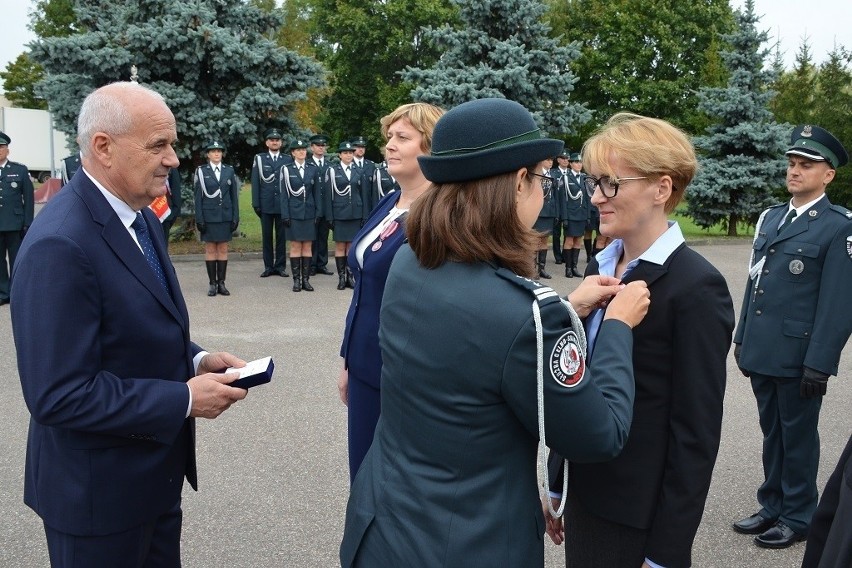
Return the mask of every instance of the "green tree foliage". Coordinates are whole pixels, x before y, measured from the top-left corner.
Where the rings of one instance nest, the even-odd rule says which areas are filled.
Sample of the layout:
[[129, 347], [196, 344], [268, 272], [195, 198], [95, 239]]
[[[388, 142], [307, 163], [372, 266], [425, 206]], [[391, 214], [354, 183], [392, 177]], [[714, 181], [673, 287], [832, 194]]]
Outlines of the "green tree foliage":
[[6, 98], [15, 106], [23, 108], [39, 109], [46, 110], [48, 106], [46, 101], [35, 94], [34, 87], [44, 76], [44, 71], [42, 67], [33, 61], [28, 52], [23, 52], [13, 61], [8, 64], [5, 71], [0, 72], [0, 79], [2, 79]]
[[708, 228], [720, 222], [727, 225], [728, 235], [737, 235], [737, 222], [744, 221], [754, 224], [760, 212], [773, 200], [772, 191], [783, 185], [785, 164], [783, 153], [789, 141], [790, 127], [776, 122], [768, 106], [775, 93], [767, 88], [774, 82], [774, 71], [762, 69], [769, 50], [761, 50], [761, 44], [767, 40], [767, 32], [757, 32], [759, 17], [754, 14], [754, 0], [747, 0], [744, 12], [736, 12], [737, 31], [721, 37], [731, 47], [722, 51], [721, 56], [730, 73], [727, 86], [723, 88], [703, 87], [699, 93], [699, 108], [718, 121], [706, 129], [706, 135], [695, 137], [695, 145], [702, 152], [699, 171], [689, 189], [688, 214], [701, 227]]
[[261, 148], [265, 129], [273, 125], [290, 132], [299, 129], [292, 116], [293, 106], [305, 97], [306, 90], [323, 84], [322, 68], [313, 60], [279, 47], [270, 39], [281, 24], [281, 17], [239, 0], [76, 0], [75, 7], [82, 33], [61, 37], [43, 38], [33, 44], [32, 55], [47, 71], [36, 91], [48, 100], [58, 127], [69, 134], [75, 133], [77, 112], [83, 99], [92, 89], [108, 83], [129, 78], [132, 64], [137, 67], [139, 80], [162, 94], [175, 114], [179, 138], [178, 151], [185, 175], [200, 159], [202, 145], [211, 138], [221, 139], [228, 148], [227, 161], [235, 165], [243, 177], [250, 168], [252, 155]]
[[424, 39], [438, 48], [442, 55], [431, 67], [409, 66], [402, 75], [405, 80], [416, 85], [411, 94], [413, 98], [449, 108], [470, 100], [486, 97], [506, 98], [520, 102], [531, 111], [540, 127], [552, 134], [572, 134], [592, 117], [585, 107], [574, 102], [574, 86], [576, 79], [569, 66], [579, 55], [578, 44], [560, 45], [559, 41], [550, 37], [550, 27], [543, 17], [546, 7], [543, 2], [536, 0], [453, 0], [459, 8], [461, 24], [457, 26], [450, 24], [424, 29]]
[[581, 55], [572, 67], [579, 79], [573, 98], [584, 103], [594, 112], [594, 118], [581, 133], [578, 143], [617, 111], [627, 111], [668, 120], [689, 132], [701, 132], [708, 124], [706, 116], [697, 110], [697, 90], [703, 86], [723, 86], [728, 75], [718, 59], [718, 35], [733, 30], [733, 17], [728, 0], [703, 0], [699, 2], [686, 2], [679, 0], [548, 0], [550, 7], [548, 17], [556, 34], [581, 45]]
[[317, 118], [318, 127], [331, 138], [333, 144], [357, 135], [365, 135], [369, 141], [368, 154], [378, 160], [378, 149], [383, 142], [380, 134], [379, 119], [401, 104], [411, 102], [409, 95], [412, 85], [403, 83], [397, 72], [408, 66], [429, 65], [437, 59], [438, 52], [423, 40], [421, 27], [455, 20], [456, 13], [449, 0], [305, 0], [310, 18], [312, 41], [319, 59], [324, 62], [331, 74], [331, 91], [322, 99], [321, 110]]
[[814, 99], [817, 82], [817, 69], [812, 60], [812, 56], [808, 40], [804, 39], [796, 55], [794, 69], [790, 72], [784, 72], [783, 67], [773, 86], [774, 90], [778, 93], [769, 106], [776, 118], [794, 124], [807, 123], [812, 121]]
[[[6, 70], [0, 74], [6, 96], [15, 106], [23, 108], [48, 109], [47, 101], [37, 96], [33, 87], [44, 78], [44, 68], [33, 60], [27, 50], [7, 65]], [[73, 0], [39, 0], [29, 14], [30, 20], [29, 28], [40, 38], [66, 36], [76, 32], [77, 22], [73, 7]]]

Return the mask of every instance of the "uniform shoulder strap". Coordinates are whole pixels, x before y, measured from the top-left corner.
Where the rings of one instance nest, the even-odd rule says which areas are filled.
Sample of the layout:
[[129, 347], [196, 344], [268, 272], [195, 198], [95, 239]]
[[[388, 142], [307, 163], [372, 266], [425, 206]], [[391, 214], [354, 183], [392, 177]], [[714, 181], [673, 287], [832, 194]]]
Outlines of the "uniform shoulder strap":
[[520, 276], [505, 268], [497, 268], [495, 271], [497, 275], [522, 289], [527, 290], [540, 306], [544, 306], [553, 303], [560, 303], [561, 299], [556, 291], [549, 287], [529, 278]]

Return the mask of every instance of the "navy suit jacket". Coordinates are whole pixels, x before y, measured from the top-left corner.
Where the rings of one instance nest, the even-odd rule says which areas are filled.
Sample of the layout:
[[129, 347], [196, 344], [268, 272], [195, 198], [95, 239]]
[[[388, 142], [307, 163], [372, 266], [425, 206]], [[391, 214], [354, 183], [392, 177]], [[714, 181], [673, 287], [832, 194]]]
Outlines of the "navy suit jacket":
[[174, 268], [168, 257], [158, 222], [149, 208], [141, 209], [172, 293], [162, 288], [127, 229], [88, 176], [80, 173], [38, 214], [21, 248], [15, 267], [12, 291], [12, 322], [23, 395], [31, 415], [27, 448], [24, 499], [53, 529], [76, 535], [102, 535], [122, 531], [154, 519], [177, 504], [185, 475], [195, 488], [194, 420], [185, 418], [190, 398], [185, 382], [194, 375], [193, 358], [201, 349], [190, 341], [188, 316]]
[[364, 254], [365, 271], [358, 263], [355, 254], [356, 246], [366, 233], [370, 232], [383, 220], [398, 201], [401, 194], [394, 191], [383, 198], [352, 242], [348, 259], [356, 283], [346, 320], [345, 330], [340, 354], [344, 359], [351, 380], [359, 380], [376, 389], [380, 389], [380, 381], [382, 362], [378, 339], [379, 315], [387, 277], [392, 262], [397, 251], [403, 243], [405, 238], [404, 222], [394, 233], [387, 237], [378, 251], [374, 251], [368, 246]]

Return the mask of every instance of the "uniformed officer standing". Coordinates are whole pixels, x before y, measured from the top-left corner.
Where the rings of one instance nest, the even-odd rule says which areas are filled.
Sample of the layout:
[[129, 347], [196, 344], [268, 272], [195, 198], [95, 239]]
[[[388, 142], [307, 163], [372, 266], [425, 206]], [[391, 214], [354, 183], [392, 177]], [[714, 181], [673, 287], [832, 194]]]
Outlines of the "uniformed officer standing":
[[64, 186], [73, 177], [80, 165], [80, 157], [79, 152], [63, 159], [62, 164], [60, 187]]
[[[569, 160], [570, 170], [559, 179], [558, 192], [558, 197], [560, 204], [560, 212], [558, 216], [562, 221], [564, 233], [563, 257], [565, 264], [565, 276], [569, 278], [582, 277], [582, 273], [578, 269], [579, 256], [588, 215], [588, 200], [583, 180], [585, 176], [575, 165], [576, 161]], [[571, 157], [578, 157], [580, 154], [572, 154]]]
[[369, 209], [372, 211], [384, 196], [395, 191], [399, 191], [400, 187], [396, 180], [387, 170], [387, 163], [383, 161], [381, 164], [376, 165], [371, 181], [370, 198]]
[[542, 207], [533, 229], [543, 235], [539, 240], [538, 248], [536, 258], [536, 267], [537, 265], [536, 277], [540, 279], [550, 279], [553, 277], [545, 270], [548, 245], [548, 238], [559, 216], [559, 204], [556, 192], [552, 190], [556, 184], [556, 180], [553, 176], [554, 169], [549, 169], [545, 168], [536, 175], [542, 175], [542, 187], [544, 191], [544, 198]]
[[[309, 275], [319, 274], [330, 275], [334, 273], [328, 269], [328, 244], [329, 230], [324, 215], [317, 220], [316, 239], [312, 246], [312, 260]], [[324, 180], [326, 171], [330, 164], [326, 154], [328, 143], [328, 137], [319, 133], [310, 137], [311, 162], [319, 169], [320, 180]], [[325, 204], [326, 200], [324, 183], [320, 183], [319, 203]]]
[[0, 131], [0, 305], [8, 304], [10, 300], [10, 277], [21, 242], [34, 217], [34, 188], [26, 166], [8, 159], [11, 137]]
[[797, 126], [792, 134], [786, 179], [791, 201], [763, 211], [756, 227], [748, 282], [735, 337], [735, 356], [741, 372], [752, 380], [763, 437], [763, 463], [765, 480], [756, 493], [761, 510], [733, 524], [734, 531], [756, 535], [756, 545], [767, 548], [784, 548], [805, 538], [817, 503], [816, 480], [820, 449], [817, 427], [822, 398], [827, 389], [828, 377], [837, 373], [840, 354], [852, 331], [852, 304], [848, 297], [848, 283], [852, 281], [852, 211], [830, 203], [824, 192], [839, 168], [848, 162], [848, 154], [836, 137], [816, 125]]
[[286, 271], [286, 245], [283, 222], [280, 213], [280, 174], [282, 166], [293, 160], [281, 153], [282, 137], [281, 132], [276, 128], [269, 128], [265, 134], [266, 144], [268, 151], [255, 154], [251, 175], [252, 197], [252, 206], [261, 221], [262, 243], [264, 269], [260, 276], [265, 277], [275, 274], [285, 277], [290, 276]]
[[206, 145], [208, 164], [197, 167], [194, 178], [196, 223], [201, 234], [201, 240], [205, 242], [205, 257], [209, 283], [208, 296], [222, 295], [229, 296], [230, 292], [225, 286], [228, 252], [228, 243], [239, 224], [239, 199], [240, 183], [232, 166], [221, 163], [225, 147], [221, 142], [214, 140]]
[[312, 252], [312, 243], [316, 237], [316, 227], [318, 219], [322, 214], [320, 169], [311, 161], [306, 160], [308, 141], [296, 138], [290, 145], [290, 151], [294, 160], [292, 164], [284, 165], [281, 172], [281, 212], [287, 238], [290, 242], [290, 258], [293, 277], [293, 292], [314, 291], [309, 281]]
[[[374, 176], [376, 168], [375, 162], [365, 157], [367, 142], [365, 136], [356, 136], [351, 141], [354, 148], [354, 156], [353, 163], [355, 167], [361, 170], [361, 176], [364, 181], [364, 191], [367, 192], [371, 189], [370, 185]], [[372, 210], [373, 205], [368, 193], [365, 205], [368, 214]]]
[[[562, 264], [564, 260], [562, 247], [563, 243], [563, 232], [562, 221], [555, 215], [552, 236], [552, 244], [553, 252], [556, 264]], [[569, 172], [569, 163], [570, 153], [566, 148], [556, 158], [556, 163], [551, 170], [551, 175], [554, 179], [559, 180]], [[554, 189], [554, 197], [565, 189], [561, 186], [557, 185]]]
[[347, 265], [347, 257], [351, 243], [369, 213], [362, 175], [363, 170], [354, 165], [354, 145], [348, 141], [340, 144], [338, 149], [340, 162], [329, 168], [326, 173], [325, 183], [326, 202], [323, 208], [328, 225], [333, 229], [333, 238], [335, 242], [335, 259], [337, 271], [339, 277], [338, 290], [342, 290], [347, 287], [354, 288], [354, 280]]

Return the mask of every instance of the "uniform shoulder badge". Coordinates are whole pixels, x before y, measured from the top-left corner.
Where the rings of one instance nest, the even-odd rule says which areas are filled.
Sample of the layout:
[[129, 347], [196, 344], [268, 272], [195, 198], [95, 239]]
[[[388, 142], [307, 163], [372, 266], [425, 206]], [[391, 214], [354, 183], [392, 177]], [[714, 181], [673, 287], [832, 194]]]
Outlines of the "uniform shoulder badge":
[[536, 299], [540, 306], [555, 302], [561, 302], [558, 293], [551, 288], [531, 279], [520, 276], [505, 268], [500, 268], [495, 271], [497, 275], [513, 284], [530, 292]]
[[852, 219], [852, 211], [840, 205], [832, 204], [829, 208], [843, 215], [848, 219]]
[[846, 243], [846, 248], [848, 256], [852, 259], [852, 236], [847, 236]]
[[567, 388], [577, 387], [583, 380], [586, 368], [585, 361], [581, 351], [577, 334], [573, 331], [567, 331], [555, 343], [549, 359], [551, 375], [558, 384]]

